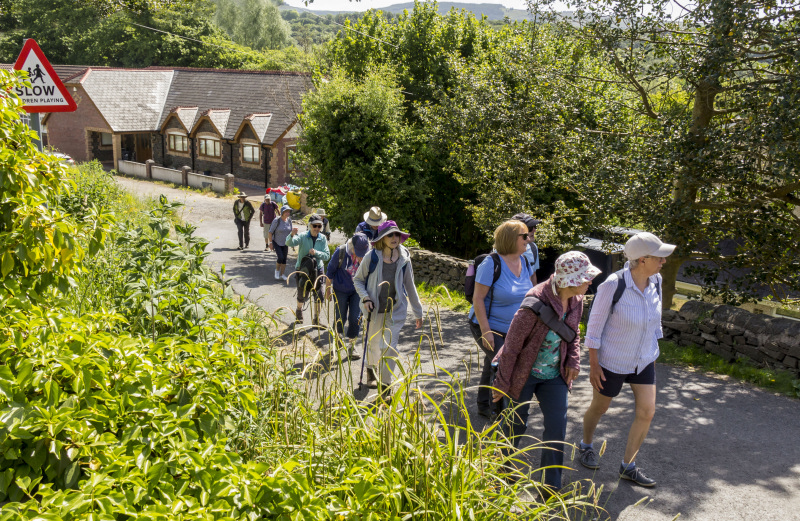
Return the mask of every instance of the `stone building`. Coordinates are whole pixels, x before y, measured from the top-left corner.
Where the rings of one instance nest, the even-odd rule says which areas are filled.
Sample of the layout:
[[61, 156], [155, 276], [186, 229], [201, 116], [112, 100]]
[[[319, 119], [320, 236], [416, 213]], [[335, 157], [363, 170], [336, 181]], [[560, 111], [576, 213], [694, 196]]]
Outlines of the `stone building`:
[[79, 161], [97, 160], [114, 169], [120, 159], [141, 162], [151, 159], [157, 164], [173, 168], [190, 167], [192, 171], [213, 175], [231, 174], [264, 186], [283, 185], [294, 170], [292, 156], [298, 135], [297, 116], [301, 109], [302, 96], [312, 85], [308, 74], [291, 72], [149, 67], [145, 69], [128, 69], [87, 67], [68, 78], [62, 78], [79, 108], [73, 113], [48, 113], [43, 121], [47, 131], [49, 145]]

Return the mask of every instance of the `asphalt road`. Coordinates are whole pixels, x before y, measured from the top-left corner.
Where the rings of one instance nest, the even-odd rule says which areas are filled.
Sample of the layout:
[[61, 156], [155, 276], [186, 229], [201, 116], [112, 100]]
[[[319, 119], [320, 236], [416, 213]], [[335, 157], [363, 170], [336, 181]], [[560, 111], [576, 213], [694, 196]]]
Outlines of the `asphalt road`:
[[[586, 470], [577, 462], [565, 462], [575, 470], [565, 472], [565, 481], [591, 479], [604, 490], [600, 503], [614, 520], [669, 521], [679, 514], [681, 519], [704, 521], [751, 520], [800, 521], [800, 401], [778, 396], [742, 384], [665, 365], [657, 365], [657, 413], [636, 463], [659, 483], [655, 489], [644, 489], [618, 479], [618, 471], [633, 414], [633, 395], [625, 388], [600, 423], [596, 435], [596, 447], [605, 440], [608, 446], [597, 471]], [[227, 277], [234, 277], [233, 289], [270, 312], [285, 306], [295, 309], [295, 286], [273, 280], [275, 255], [263, 252], [264, 241], [257, 223], [252, 226], [251, 249], [239, 252], [231, 208], [234, 201], [119, 177], [121, 186], [142, 197], [164, 196], [185, 203], [183, 218], [197, 226], [197, 234], [210, 241], [208, 263], [218, 271], [224, 264]], [[401, 336], [399, 348], [408, 365], [419, 351], [422, 372], [443, 374], [445, 369], [474, 387], [479, 371], [477, 349], [467, 328], [465, 315], [442, 310], [439, 317], [441, 329], [425, 336], [421, 342], [410, 318]], [[588, 378], [588, 356], [584, 356], [584, 367], [570, 397], [567, 441], [578, 443], [583, 414], [592, 394]], [[326, 379], [334, 374], [357, 381], [360, 362], [352, 362], [344, 372], [338, 364], [319, 376]], [[475, 388], [468, 388], [471, 422], [480, 429], [487, 424], [474, 410]], [[529, 435], [540, 435], [540, 417], [534, 409], [529, 420]], [[335, 232], [331, 242], [342, 243], [345, 237]], [[431, 392], [441, 391], [444, 386], [431, 384]], [[325, 338], [315, 338], [317, 346], [324, 347]], [[291, 335], [288, 318], [284, 315], [287, 335]], [[539, 456], [534, 453], [531, 460], [535, 468]], [[311, 322], [306, 312], [306, 325]], [[647, 497], [641, 505], [633, 505]]]

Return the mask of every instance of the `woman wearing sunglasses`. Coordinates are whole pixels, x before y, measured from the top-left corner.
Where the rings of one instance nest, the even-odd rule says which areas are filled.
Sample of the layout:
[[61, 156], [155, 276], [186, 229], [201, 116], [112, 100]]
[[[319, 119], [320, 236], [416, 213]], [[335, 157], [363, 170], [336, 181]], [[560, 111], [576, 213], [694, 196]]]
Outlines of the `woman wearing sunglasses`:
[[[295, 269], [298, 270], [296, 276], [298, 292], [297, 297], [296, 322], [303, 323], [302, 309], [310, 294], [313, 295], [314, 307], [314, 313], [312, 317], [312, 325], [319, 325], [319, 316], [323, 282], [322, 277], [318, 277], [323, 273], [323, 262], [329, 260], [330, 254], [326, 237], [320, 233], [323, 225], [322, 218], [313, 213], [309, 218], [309, 230], [299, 235], [296, 227], [292, 228], [291, 236], [286, 241], [287, 246], [299, 248]], [[310, 255], [316, 260], [316, 273], [311, 281], [303, 272], [299, 271], [303, 258]]]
[[400, 331], [406, 320], [409, 301], [415, 318], [416, 329], [422, 326], [423, 308], [416, 289], [410, 255], [408, 251], [402, 244], [410, 235], [401, 231], [393, 220], [387, 220], [377, 228], [373, 244], [373, 249], [362, 261], [352, 282], [360, 298], [363, 316], [367, 318], [368, 330], [367, 364], [369, 368], [367, 384], [371, 385], [377, 376], [377, 385], [381, 385], [381, 395], [384, 400], [388, 400], [393, 376], [397, 371], [397, 360], [399, 356], [397, 349]]
[[[527, 250], [529, 239], [528, 228], [523, 222], [516, 220], [509, 220], [498, 226], [494, 233], [494, 245], [496, 253], [486, 257], [476, 269], [475, 287], [473, 297], [473, 305], [469, 314], [470, 329], [484, 356], [477, 398], [478, 413], [489, 419], [494, 419], [494, 410], [490, 385], [493, 371], [491, 361], [502, 346], [512, 320], [528, 291], [533, 288], [532, 279], [534, 271], [523, 255]], [[499, 261], [499, 276], [495, 282], [495, 260]]]

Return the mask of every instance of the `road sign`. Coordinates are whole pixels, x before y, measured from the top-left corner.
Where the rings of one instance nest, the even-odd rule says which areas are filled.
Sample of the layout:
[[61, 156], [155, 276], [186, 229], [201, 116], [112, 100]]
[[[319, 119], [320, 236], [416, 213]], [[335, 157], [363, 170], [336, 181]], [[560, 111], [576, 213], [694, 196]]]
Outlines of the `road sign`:
[[23, 70], [28, 72], [31, 87], [15, 87], [16, 93], [24, 103], [24, 109], [29, 113], [58, 112], [71, 112], [76, 110], [76, 104], [38, 45], [33, 39], [26, 39], [21, 52], [14, 66], [14, 70]]

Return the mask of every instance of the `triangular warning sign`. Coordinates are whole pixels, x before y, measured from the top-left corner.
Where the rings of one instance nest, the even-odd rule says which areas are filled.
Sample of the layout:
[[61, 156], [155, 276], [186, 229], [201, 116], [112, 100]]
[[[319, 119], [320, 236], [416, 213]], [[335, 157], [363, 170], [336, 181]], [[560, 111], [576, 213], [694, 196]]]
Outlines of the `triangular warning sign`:
[[77, 110], [76, 104], [38, 45], [33, 39], [27, 39], [14, 66], [14, 70], [23, 70], [28, 72], [31, 87], [19, 87], [15, 89], [17, 94], [23, 101], [25, 110], [29, 113], [58, 112], [69, 112]]

